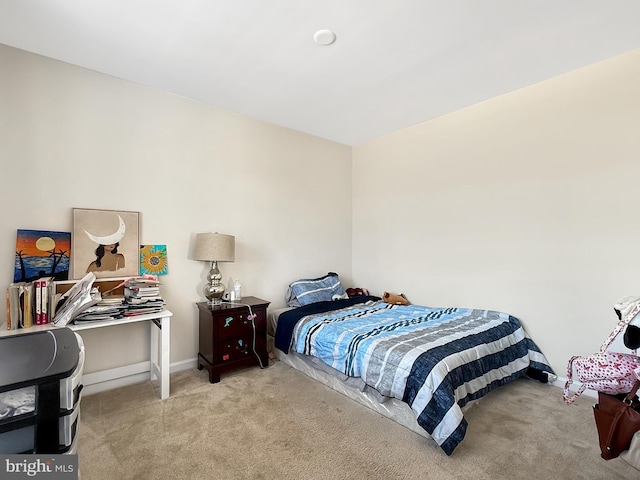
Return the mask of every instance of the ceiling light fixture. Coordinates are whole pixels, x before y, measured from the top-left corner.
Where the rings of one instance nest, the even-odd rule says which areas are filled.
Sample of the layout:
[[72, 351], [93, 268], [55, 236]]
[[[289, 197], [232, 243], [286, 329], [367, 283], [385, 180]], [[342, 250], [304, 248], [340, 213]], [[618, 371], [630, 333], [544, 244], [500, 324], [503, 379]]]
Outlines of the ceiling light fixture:
[[327, 46], [333, 44], [336, 39], [335, 33], [326, 29], [317, 31], [314, 35], [314, 41], [319, 45]]

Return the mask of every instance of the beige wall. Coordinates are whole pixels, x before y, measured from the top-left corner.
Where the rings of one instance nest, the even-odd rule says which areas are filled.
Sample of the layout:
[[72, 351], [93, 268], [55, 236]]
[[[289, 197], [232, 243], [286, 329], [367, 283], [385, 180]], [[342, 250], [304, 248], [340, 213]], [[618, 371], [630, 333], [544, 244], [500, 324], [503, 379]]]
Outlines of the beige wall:
[[638, 50], [375, 140], [353, 148], [353, 271], [355, 282], [376, 291], [404, 292], [413, 302], [431, 305], [460, 306], [507, 311], [520, 318], [560, 376], [565, 376], [568, 357], [574, 354], [587, 354], [596, 351], [617, 322], [612, 306], [621, 297], [640, 295], [640, 92], [640, 54]]
[[[562, 377], [569, 355], [595, 352], [615, 323], [612, 304], [623, 296], [640, 294], [636, 282], [640, 254], [639, 185], [640, 50], [369, 142], [354, 149], [141, 86], [0, 45], [0, 246], [0, 269], [7, 285], [12, 280], [15, 233], [18, 228], [71, 231], [71, 208], [76, 207], [142, 211], [142, 242], [168, 244], [170, 274], [163, 278], [163, 294], [174, 313], [171, 360], [174, 364], [194, 359], [197, 351], [196, 309], [208, 266], [188, 259], [192, 234], [214, 230], [237, 236], [237, 262], [221, 265], [223, 276], [241, 279], [245, 293], [269, 299], [274, 307], [282, 306], [287, 283], [297, 277], [338, 271], [346, 285], [354, 282], [379, 294], [386, 290], [405, 293], [415, 303], [498, 309], [517, 315]], [[88, 372], [142, 360], [148, 352], [146, 327], [130, 326], [86, 333]]]
[[[201, 292], [209, 265], [188, 259], [191, 237], [198, 232], [216, 231], [236, 235], [236, 263], [220, 264], [225, 284], [229, 276], [241, 280], [244, 294], [268, 299], [274, 307], [283, 306], [287, 283], [303, 276], [317, 276], [333, 269], [348, 283], [351, 273], [351, 151], [349, 147], [265, 123], [142, 86], [0, 45], [0, 246], [0, 277], [5, 286], [12, 282], [16, 229], [72, 231], [72, 207], [141, 211], [143, 244], [167, 244], [170, 273], [162, 278], [162, 292], [173, 313], [171, 363], [194, 359], [197, 352], [197, 316], [195, 302], [204, 300]], [[143, 360], [148, 353], [146, 325], [95, 330], [83, 335], [88, 349], [87, 373]], [[0, 312], [0, 324], [5, 318], [4, 307]]]

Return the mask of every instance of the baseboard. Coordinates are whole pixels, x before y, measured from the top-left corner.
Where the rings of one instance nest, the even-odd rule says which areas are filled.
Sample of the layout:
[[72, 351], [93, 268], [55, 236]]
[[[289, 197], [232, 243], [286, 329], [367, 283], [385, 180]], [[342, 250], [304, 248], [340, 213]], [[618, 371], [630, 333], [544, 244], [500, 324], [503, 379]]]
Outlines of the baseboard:
[[[150, 362], [146, 361], [126, 366], [89, 373], [82, 376], [83, 390], [83, 396], [87, 396], [121, 387], [149, 381], [150, 369]], [[190, 369], [197, 366], [197, 359], [194, 358], [174, 363], [170, 365], [170, 373], [173, 373]]]

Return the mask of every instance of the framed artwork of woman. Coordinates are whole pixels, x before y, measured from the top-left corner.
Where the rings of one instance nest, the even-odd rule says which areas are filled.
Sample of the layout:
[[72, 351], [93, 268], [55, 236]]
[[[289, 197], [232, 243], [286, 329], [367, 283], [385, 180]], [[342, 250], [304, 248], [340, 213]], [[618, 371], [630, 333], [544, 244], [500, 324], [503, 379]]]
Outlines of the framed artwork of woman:
[[116, 277], [126, 277], [139, 275], [140, 261], [140, 213], [136, 212], [73, 208], [72, 261], [72, 279], [79, 279], [83, 277], [89, 272], [93, 272], [97, 278]]

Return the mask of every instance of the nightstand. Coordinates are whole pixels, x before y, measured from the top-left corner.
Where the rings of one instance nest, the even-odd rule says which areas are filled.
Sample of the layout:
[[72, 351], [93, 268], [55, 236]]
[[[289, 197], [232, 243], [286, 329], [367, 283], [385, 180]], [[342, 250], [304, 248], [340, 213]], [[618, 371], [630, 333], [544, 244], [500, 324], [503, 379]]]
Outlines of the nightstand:
[[[267, 308], [270, 302], [254, 297], [244, 297], [240, 300], [233, 302], [223, 302], [219, 305], [211, 305], [207, 302], [197, 303], [199, 314], [199, 341], [198, 370], [205, 368], [209, 373], [209, 382], [214, 383], [220, 382], [220, 373], [233, 369], [259, 364], [263, 367], [268, 367], [267, 338]], [[249, 317], [251, 311], [256, 316], [252, 321]]]

